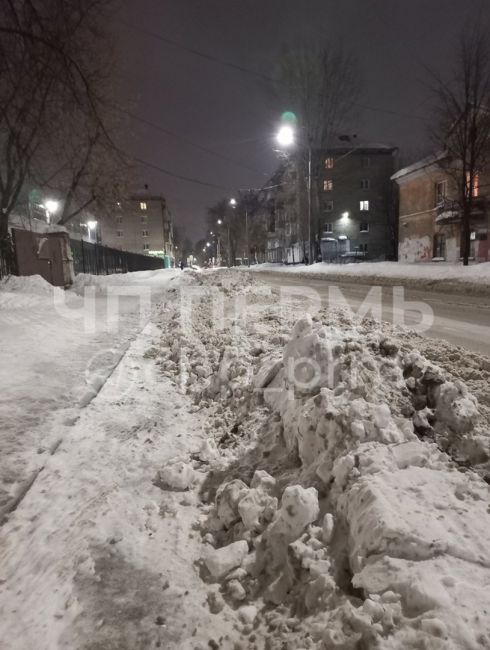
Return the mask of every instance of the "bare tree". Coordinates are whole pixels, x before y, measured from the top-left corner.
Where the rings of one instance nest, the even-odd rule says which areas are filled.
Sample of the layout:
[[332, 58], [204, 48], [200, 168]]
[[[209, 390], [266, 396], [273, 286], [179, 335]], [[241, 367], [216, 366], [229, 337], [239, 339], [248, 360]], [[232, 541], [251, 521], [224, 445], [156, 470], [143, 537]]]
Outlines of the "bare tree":
[[487, 31], [480, 24], [465, 27], [461, 35], [459, 45], [456, 51], [455, 62], [451, 78], [447, 80], [435, 77], [435, 90], [437, 101], [437, 122], [433, 131], [433, 137], [438, 148], [446, 154], [440, 158], [440, 164], [453, 180], [457, 188], [458, 201], [462, 217], [462, 247], [463, 265], [468, 265], [470, 255], [472, 215], [478, 189], [479, 174], [487, 169], [490, 159], [490, 50]]
[[[100, 26], [104, 24], [112, 0], [20, 0], [16, 2], [7, 0], [1, 4], [0, 15], [0, 247], [8, 247], [8, 223], [9, 217], [27, 180], [43, 157], [46, 150], [56, 151], [56, 141], [63, 124], [68, 122], [71, 115], [78, 115], [81, 119], [71, 121], [71, 137], [87, 132], [88, 121], [95, 125], [89, 150], [103, 137], [111, 139], [103, 120], [101, 108], [103, 100], [100, 94], [100, 62], [97, 45], [101, 41], [103, 33]], [[56, 161], [62, 168], [69, 164], [68, 157]], [[89, 157], [86, 149], [83, 155]]]
[[[311, 205], [313, 214], [305, 217], [306, 210], [301, 209], [299, 228], [301, 232], [309, 231], [305, 225], [311, 218], [313, 232], [319, 232], [320, 187], [319, 182], [321, 159], [320, 152], [332, 145], [335, 139], [350, 123], [356, 112], [356, 104], [360, 91], [360, 74], [354, 57], [340, 46], [332, 43], [321, 44], [300, 42], [293, 46], [284, 46], [279, 61], [279, 70], [275, 87], [276, 103], [284, 110], [292, 111], [297, 118], [300, 137], [301, 148], [298, 179], [310, 177], [312, 182], [311, 192]], [[312, 169], [308, 172], [309, 161]], [[300, 191], [304, 195], [304, 185]], [[301, 200], [300, 205], [307, 203]]]

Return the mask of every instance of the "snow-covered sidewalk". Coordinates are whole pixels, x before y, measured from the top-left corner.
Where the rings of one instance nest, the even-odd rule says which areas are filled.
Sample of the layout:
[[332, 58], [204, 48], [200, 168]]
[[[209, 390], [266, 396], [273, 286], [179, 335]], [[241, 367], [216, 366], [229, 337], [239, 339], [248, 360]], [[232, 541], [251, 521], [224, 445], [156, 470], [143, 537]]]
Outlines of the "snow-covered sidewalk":
[[39, 276], [13, 278], [0, 282], [0, 320], [1, 342], [0, 377], [0, 514], [44, 463], [44, 459], [59, 441], [65, 422], [75, 420], [81, 408], [90, 401], [115, 367], [130, 343], [148, 320], [152, 307], [160, 300], [167, 285], [180, 271], [164, 271], [135, 273], [118, 276], [77, 276], [75, 287], [67, 292], [52, 287]]
[[324, 279], [330, 279], [334, 281], [359, 282], [370, 284], [401, 285], [412, 288], [440, 290], [446, 292], [466, 292], [478, 295], [490, 295], [490, 262], [470, 265], [466, 268], [462, 264], [438, 263], [426, 263], [412, 264], [396, 262], [363, 262], [342, 264], [318, 263], [307, 266], [303, 265], [261, 264], [252, 266], [251, 270], [257, 272], [268, 272], [292, 274], [299, 277]]
[[112, 375], [92, 403], [84, 409], [75, 425], [65, 425], [60, 446], [49, 459], [17, 511], [0, 531], [0, 634], [2, 650], [44, 650], [93, 648], [135, 650], [158, 647], [175, 650], [189, 650], [232, 632], [233, 615], [216, 622], [207, 605], [209, 588], [200, 579], [195, 564], [201, 556], [201, 543], [196, 528], [200, 515], [198, 489], [205, 476], [196, 471], [191, 491], [174, 491], [155, 486], [158, 472], [170, 461], [199, 451], [204, 436], [198, 418], [189, 412], [190, 404], [167, 379], [160, 377], [153, 360], [144, 356], [156, 340], [154, 327], [150, 325], [130, 346], [119, 367], [118, 375]]

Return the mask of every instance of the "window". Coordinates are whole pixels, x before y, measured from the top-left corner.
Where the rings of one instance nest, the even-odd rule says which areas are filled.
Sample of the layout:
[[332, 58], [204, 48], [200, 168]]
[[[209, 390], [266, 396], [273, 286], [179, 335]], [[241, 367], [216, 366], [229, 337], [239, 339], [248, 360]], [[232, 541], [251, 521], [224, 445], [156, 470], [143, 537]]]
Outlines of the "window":
[[123, 222], [123, 218], [121, 216], [117, 216], [116, 219], [116, 223], [118, 224], [122, 224]]
[[334, 159], [331, 157], [327, 157], [325, 160], [325, 169], [332, 169], [334, 165]]
[[362, 179], [361, 182], [361, 189], [366, 190], [370, 189], [370, 180], [368, 179]]
[[[479, 175], [476, 173], [473, 178], [472, 186], [471, 191], [471, 196], [475, 198], [479, 196]], [[469, 190], [470, 180], [470, 174], [471, 173], [467, 172], [467, 190]]]
[[143, 250], [149, 250], [150, 246], [150, 244], [148, 243], [144, 243], [143, 246]]
[[140, 201], [140, 208], [142, 211], [146, 211], [147, 209], [147, 203], [142, 201], [141, 203]]
[[323, 182], [323, 187], [324, 191], [332, 191], [333, 189], [333, 180], [331, 179], [325, 179]]
[[323, 230], [326, 233], [332, 233], [333, 231], [333, 224], [331, 223], [324, 223]]
[[435, 183], [435, 200], [436, 206], [440, 205], [444, 200], [447, 196], [447, 180], [443, 180]]
[[367, 253], [368, 249], [368, 244], [366, 243], [359, 245], [359, 251]]
[[329, 212], [333, 211], [333, 201], [331, 200], [327, 201], [324, 201], [323, 203], [323, 207], [324, 211]]
[[435, 234], [433, 241], [433, 258], [440, 258], [445, 259], [446, 253], [446, 249], [445, 234]]
[[123, 237], [123, 231], [121, 230], [117, 230], [117, 237]]
[[367, 200], [364, 200], [360, 201], [360, 211], [369, 211], [369, 201]]
[[148, 237], [149, 235], [148, 230], [142, 230], [142, 236], [144, 237]]
[[147, 217], [148, 216], [144, 215], [142, 216], [141, 217], [141, 223], [146, 224], [147, 222]]
[[369, 157], [362, 157], [361, 160], [361, 166], [364, 168], [370, 167], [371, 161]]
[[367, 222], [361, 222], [360, 225], [360, 232], [369, 232], [369, 223]]

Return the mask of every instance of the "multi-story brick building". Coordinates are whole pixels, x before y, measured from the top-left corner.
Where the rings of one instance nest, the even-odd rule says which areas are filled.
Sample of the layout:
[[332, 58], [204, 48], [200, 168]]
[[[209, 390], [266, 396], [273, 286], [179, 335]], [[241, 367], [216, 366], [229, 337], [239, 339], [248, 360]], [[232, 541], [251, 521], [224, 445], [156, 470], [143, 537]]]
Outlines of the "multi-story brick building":
[[174, 251], [172, 218], [165, 199], [162, 195], [151, 193], [146, 185], [144, 190], [132, 194], [129, 198], [117, 203], [112, 218], [104, 220], [100, 227], [100, 239], [103, 244], [123, 250], [163, 257], [167, 265], [174, 263]]
[[[420, 262], [438, 260], [457, 261], [461, 258], [462, 232], [462, 213], [458, 198], [458, 192], [455, 175], [451, 173], [444, 154], [430, 156], [398, 171], [392, 178], [396, 181], [399, 187], [399, 260], [406, 262]], [[470, 257], [476, 261], [490, 261], [489, 241], [490, 215], [487, 205], [487, 190], [490, 180], [490, 174], [482, 171], [472, 189], [473, 195], [473, 208], [471, 218], [471, 248]]]
[[372, 145], [333, 147], [316, 155], [316, 168], [320, 170], [318, 174], [318, 201], [313, 203], [312, 234], [316, 248], [316, 256], [320, 254], [323, 261], [359, 258], [375, 260], [396, 259], [396, 204], [391, 177], [395, 168], [395, 147], [373, 144]]

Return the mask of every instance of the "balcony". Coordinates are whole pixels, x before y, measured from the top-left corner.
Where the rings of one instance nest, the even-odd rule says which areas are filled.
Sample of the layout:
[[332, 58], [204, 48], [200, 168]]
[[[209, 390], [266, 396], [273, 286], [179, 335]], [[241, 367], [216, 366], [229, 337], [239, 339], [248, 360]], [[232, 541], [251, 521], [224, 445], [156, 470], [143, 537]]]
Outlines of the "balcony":
[[[446, 198], [443, 198], [441, 202], [436, 207], [436, 216], [435, 223], [439, 225], [461, 223], [462, 211], [459, 201]], [[483, 196], [479, 196], [472, 199], [472, 210], [471, 214], [472, 218], [477, 219], [483, 217], [486, 212], [486, 198]]]

